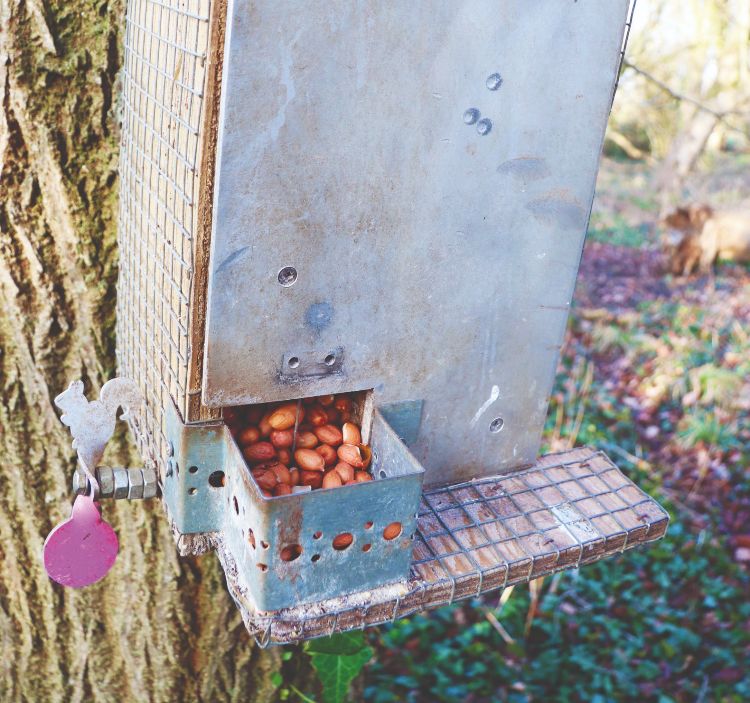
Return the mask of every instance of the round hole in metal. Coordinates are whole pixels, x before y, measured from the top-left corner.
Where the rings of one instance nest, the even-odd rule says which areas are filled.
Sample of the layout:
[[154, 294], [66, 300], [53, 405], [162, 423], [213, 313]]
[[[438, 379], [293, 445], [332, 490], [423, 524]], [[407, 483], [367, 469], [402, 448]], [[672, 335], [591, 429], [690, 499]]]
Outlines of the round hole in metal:
[[335, 355], [333, 354], [329, 354], [325, 357], [324, 362], [327, 366], [331, 366], [335, 363], [336, 359]]
[[248, 530], [248, 541], [250, 545], [253, 549], [256, 549], [256, 543], [253, 530], [250, 527]]
[[321, 538], [323, 533], [320, 531], [316, 531], [313, 535], [313, 539], [317, 540]]
[[195, 495], [197, 492], [197, 488], [193, 487], [192, 487], [188, 489], [189, 496], [190, 495]]
[[319, 561], [320, 557], [320, 554], [314, 554], [311, 558], [311, 560], [313, 563]]
[[296, 281], [298, 276], [297, 271], [294, 267], [290, 266], [286, 266], [279, 271], [277, 276], [279, 284], [285, 287], [289, 287], [293, 285]]
[[257, 565], [259, 569], [263, 572], [265, 572], [268, 570], [268, 566], [267, 565], [262, 563], [258, 563]]
[[364, 526], [364, 528], [369, 530], [370, 529], [373, 527], [373, 521], [367, 521]]
[[288, 562], [294, 561], [302, 554], [303, 550], [301, 545], [297, 544], [291, 544], [285, 546], [281, 551], [280, 555], [282, 560]]
[[363, 545], [362, 550], [364, 552], [369, 552], [371, 549], [372, 545], [370, 543], [366, 543], [368, 544]]
[[288, 358], [288, 366], [293, 369], [298, 367], [300, 363], [299, 358], [295, 356]]
[[188, 470], [189, 470], [189, 473], [193, 474], [197, 473], [199, 469], [198, 468], [197, 466], [190, 466]]
[[383, 535], [384, 539], [388, 540], [392, 540], [397, 538], [402, 532], [402, 524], [399, 522], [391, 522], [383, 531]]
[[225, 484], [225, 475], [223, 471], [218, 470], [213, 472], [209, 475], [208, 482], [211, 487], [216, 488], [222, 488]]
[[236, 496], [233, 496], [233, 503], [236, 514], [239, 515], [239, 505]]
[[380, 478], [386, 478], [387, 476], [386, 472], [384, 470], [380, 470], [379, 473]]
[[261, 547], [266, 550], [269, 549], [269, 544], [266, 542], [262, 540], [260, 542]]
[[498, 433], [503, 429], [504, 425], [504, 421], [502, 417], [497, 417], [491, 421], [489, 426], [490, 432], [494, 433]]
[[332, 542], [333, 548], [338, 551], [342, 551], [348, 548], [352, 544], [354, 539], [352, 534], [347, 532], [348, 533], [341, 533], [335, 536]]

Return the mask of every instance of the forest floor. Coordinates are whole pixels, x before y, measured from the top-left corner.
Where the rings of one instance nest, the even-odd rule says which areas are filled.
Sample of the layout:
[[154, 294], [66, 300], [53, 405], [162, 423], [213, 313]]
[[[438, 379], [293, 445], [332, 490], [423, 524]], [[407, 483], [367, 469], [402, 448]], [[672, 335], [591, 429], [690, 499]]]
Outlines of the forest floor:
[[[545, 449], [558, 450], [582, 444], [602, 448], [629, 475], [667, 507], [673, 519], [666, 539], [651, 546], [522, 588], [499, 601], [497, 594], [401, 621], [370, 635], [378, 655], [366, 672], [366, 700], [382, 703], [393, 701], [587, 701], [729, 702], [750, 700], [750, 410], [750, 270], [740, 265], [721, 264], [714, 275], [677, 278], [665, 273], [655, 223], [657, 207], [648, 171], [642, 164], [603, 162], [571, 317], [545, 433]], [[722, 205], [749, 201], [750, 173], [748, 157], [726, 157], [707, 165], [686, 184], [685, 201]]]

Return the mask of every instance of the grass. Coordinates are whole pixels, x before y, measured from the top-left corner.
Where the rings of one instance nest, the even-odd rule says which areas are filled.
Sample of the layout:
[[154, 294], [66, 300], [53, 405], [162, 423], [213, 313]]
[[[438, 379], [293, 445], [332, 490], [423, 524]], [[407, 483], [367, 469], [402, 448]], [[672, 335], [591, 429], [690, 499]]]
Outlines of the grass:
[[[592, 215], [587, 237], [594, 241], [629, 247], [638, 248], [644, 246], [649, 240], [649, 228], [642, 224], [631, 224], [619, 213], [604, 215], [595, 211]], [[648, 210], [651, 206], [649, 202], [638, 200], [639, 209]]]

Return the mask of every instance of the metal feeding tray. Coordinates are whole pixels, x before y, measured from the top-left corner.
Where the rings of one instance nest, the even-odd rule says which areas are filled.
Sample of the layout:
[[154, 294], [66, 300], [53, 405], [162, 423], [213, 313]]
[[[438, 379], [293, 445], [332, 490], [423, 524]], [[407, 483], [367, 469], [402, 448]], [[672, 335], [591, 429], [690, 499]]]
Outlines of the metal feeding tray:
[[305, 606], [270, 612], [258, 611], [239, 585], [237, 567], [231, 552], [218, 545], [218, 553], [225, 570], [229, 588], [242, 613], [247, 629], [263, 644], [286, 644], [352, 629], [378, 625], [418, 612], [593, 562], [664, 537], [669, 519], [667, 512], [626, 477], [604, 453], [584, 448], [544, 456], [532, 467], [509, 476], [498, 476], [424, 492], [420, 507], [409, 579], [402, 583], [359, 592]]
[[[157, 470], [165, 505], [182, 554], [216, 549], [248, 628], [262, 643], [287, 642], [380, 622], [601, 558], [663, 535], [667, 515], [622, 475], [604, 455], [586, 450], [537, 459], [593, 196], [600, 151], [629, 23], [628, 0], [592, 3], [473, 0], [438, 0], [427, 11], [418, 3], [296, 3], [289, 0], [128, 0], [122, 85], [121, 192], [119, 217], [118, 362], [120, 373], [135, 382], [146, 402], [130, 419], [147, 471]], [[222, 419], [225, 408], [365, 391], [372, 402], [373, 448], [380, 450], [384, 479], [365, 484], [267, 500], [258, 493]], [[344, 523], [351, 504], [355, 546], [371, 544], [371, 551], [322, 556], [311, 535]], [[390, 546], [368, 541], [367, 526], [385, 520], [390, 504], [405, 532]], [[291, 543], [298, 558], [285, 565], [271, 559]]]

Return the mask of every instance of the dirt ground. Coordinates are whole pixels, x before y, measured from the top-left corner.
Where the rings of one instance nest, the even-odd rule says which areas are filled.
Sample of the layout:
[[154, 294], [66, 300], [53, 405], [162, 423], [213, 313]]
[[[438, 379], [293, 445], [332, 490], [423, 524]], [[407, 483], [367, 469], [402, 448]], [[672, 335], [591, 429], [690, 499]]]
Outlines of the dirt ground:
[[[647, 309], [686, 311], [694, 318], [696, 337], [703, 329], [713, 337], [705, 343], [710, 363], [722, 371], [740, 371], [737, 350], [722, 337], [721, 330], [732, 329], [741, 337], [750, 335], [750, 266], [720, 262], [712, 275], [672, 276], [666, 272], [664, 259], [658, 246], [657, 209], [649, 169], [643, 165], [603, 160], [592, 217], [592, 225], [582, 259], [575, 296], [576, 316], [584, 318], [584, 324], [573, 324], [571, 341], [593, 349], [597, 379], [628, 400], [639, 432], [645, 460], [657, 467], [666, 488], [701, 524], [709, 507], [723, 515], [722, 527], [740, 550], [750, 539], [750, 501], [743, 490], [733, 490], [738, 475], [750, 480], [735, 442], [696, 441], [692, 447], [676, 440], [676, 431], [661, 431], [658, 414], [673, 415], [671, 426], [676, 428], [695, 402], [689, 391], [680, 398], [682, 408], [650, 404], [641, 392], [645, 368], [624, 361], [621, 354], [598, 350], [589, 335], [591, 326], [585, 322], [604, 309], [608, 323], [617, 326], [624, 319], [647, 334], [653, 333]], [[705, 202], [715, 207], [746, 205], [750, 214], [750, 160], [746, 157], [722, 156], [707, 163], [686, 183], [684, 203]], [[724, 417], [732, 439], [745, 444], [750, 437], [747, 409], [748, 378], [739, 378], [740, 387], [731, 408], [717, 409], [720, 423]], [[668, 341], [663, 354], [670, 355], [671, 337], [684, 334], [684, 330], [660, 326], [657, 332]], [[684, 363], [673, 344], [674, 365]], [[750, 557], [745, 551], [739, 551], [743, 558]]]

